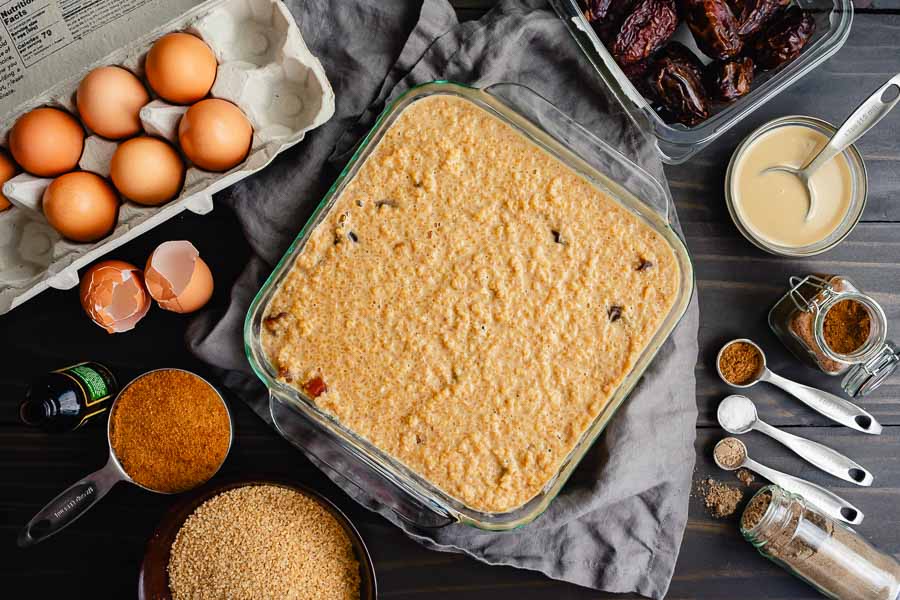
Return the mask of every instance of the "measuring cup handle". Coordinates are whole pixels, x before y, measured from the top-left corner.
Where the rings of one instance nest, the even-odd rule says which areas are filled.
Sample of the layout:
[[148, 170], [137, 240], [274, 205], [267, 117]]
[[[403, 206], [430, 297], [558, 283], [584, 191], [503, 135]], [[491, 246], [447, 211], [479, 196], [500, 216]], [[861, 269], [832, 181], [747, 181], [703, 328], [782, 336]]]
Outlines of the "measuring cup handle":
[[106, 465], [101, 469], [85, 477], [72, 485], [57, 496], [38, 512], [22, 530], [18, 537], [18, 545], [23, 548], [35, 545], [57, 533], [79, 518], [103, 497], [122, 477], [121, 473], [114, 463], [111, 457]]
[[881, 100], [885, 93], [892, 87], [900, 89], [900, 74], [896, 74], [864, 101], [860, 105], [843, 124], [834, 135], [826, 146], [805, 169], [810, 175], [825, 163], [858, 140], [890, 112], [900, 100], [900, 94], [888, 101]]
[[756, 472], [773, 483], [788, 491], [802, 496], [805, 500], [814, 505], [827, 515], [836, 520], [852, 525], [858, 525], [863, 521], [864, 515], [858, 508], [826, 489], [813, 483], [767, 467], [749, 459], [744, 462], [746, 467]]
[[788, 380], [772, 372], [768, 371], [764, 377], [766, 381], [789, 393], [814, 410], [834, 421], [848, 427], [868, 434], [879, 435], [882, 431], [882, 427], [872, 415], [847, 400], [833, 394]]
[[862, 466], [839, 452], [829, 447], [814, 441], [781, 430], [764, 423], [759, 423], [760, 427], [765, 433], [778, 441], [807, 461], [822, 470], [836, 477], [861, 486], [870, 487], [875, 477]]

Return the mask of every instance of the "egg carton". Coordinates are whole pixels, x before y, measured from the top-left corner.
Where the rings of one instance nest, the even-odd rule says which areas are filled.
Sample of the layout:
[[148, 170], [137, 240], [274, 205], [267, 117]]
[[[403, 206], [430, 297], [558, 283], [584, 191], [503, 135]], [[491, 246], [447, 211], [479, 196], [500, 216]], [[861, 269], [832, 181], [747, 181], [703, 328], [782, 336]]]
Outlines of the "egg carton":
[[[71, 76], [35, 96], [8, 113], [0, 125], [0, 136], [5, 147], [9, 129], [21, 115], [40, 106], [55, 106], [77, 116], [73, 97], [80, 81], [91, 69], [106, 65], [121, 65], [145, 80], [143, 70], [144, 57], [155, 40], [171, 31], [185, 31], [199, 36], [212, 48], [220, 65], [210, 96], [234, 102], [245, 113], [255, 130], [250, 151], [245, 161], [224, 174], [204, 171], [187, 164], [184, 187], [177, 198], [161, 206], [149, 207], [122, 200], [116, 227], [110, 235], [94, 243], [75, 243], [62, 238], [47, 222], [41, 211], [42, 193], [52, 180], [21, 173], [4, 184], [3, 193], [15, 205], [0, 214], [0, 315], [12, 309], [49, 288], [68, 289], [79, 284], [78, 270], [114, 249], [185, 210], [204, 215], [213, 209], [212, 195], [263, 168], [281, 152], [300, 142], [307, 132], [327, 122], [334, 113], [334, 95], [321, 64], [308, 49], [293, 18], [284, 4], [277, 0], [210, 0], [197, 6], [80, 69]], [[147, 85], [152, 100], [139, 113], [146, 133], [177, 142], [177, 124], [188, 106], [175, 106], [158, 99]], [[79, 167], [108, 178], [110, 159], [118, 144], [88, 132]]]

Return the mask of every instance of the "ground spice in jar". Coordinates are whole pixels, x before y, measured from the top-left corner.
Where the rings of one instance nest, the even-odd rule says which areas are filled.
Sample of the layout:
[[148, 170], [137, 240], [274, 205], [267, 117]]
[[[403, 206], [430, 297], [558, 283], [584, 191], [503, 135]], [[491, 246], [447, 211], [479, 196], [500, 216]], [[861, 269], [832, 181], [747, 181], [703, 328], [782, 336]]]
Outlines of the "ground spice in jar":
[[746, 385], [754, 381], [758, 376], [763, 366], [763, 359], [758, 349], [751, 344], [744, 342], [734, 342], [725, 347], [719, 357], [719, 369], [726, 381], [734, 385]]
[[724, 467], [728, 469], [736, 469], [741, 465], [746, 457], [746, 448], [740, 441], [732, 437], [724, 439], [715, 446], [714, 455], [717, 462]]
[[[795, 336], [800, 339], [808, 350], [813, 353], [816, 364], [827, 373], [837, 374], [846, 369], [846, 365], [832, 359], [825, 355], [816, 342], [813, 331], [815, 315], [811, 312], [802, 310], [795, 310], [790, 319], [788, 327]], [[843, 292], [849, 289], [847, 282], [842, 277], [834, 276], [827, 281], [835, 292]], [[821, 290], [815, 295], [814, 300], [821, 302], [823, 298]]]
[[[900, 592], [900, 564], [891, 556], [877, 550], [852, 530], [835, 522], [807, 506], [796, 496], [784, 497], [782, 492], [777, 499], [770, 490], [763, 490], [752, 499], [742, 515], [741, 525], [746, 537], [766, 556], [772, 558], [829, 597], [844, 600], [895, 600]], [[763, 518], [771, 511], [771, 515], [763, 524]]]
[[152, 490], [171, 493], [185, 491], [205, 482], [216, 472], [226, 457], [230, 445], [231, 423], [227, 410], [215, 389], [198, 376], [177, 369], [164, 369], [150, 372], [137, 379], [122, 391], [113, 408], [110, 427], [110, 440], [114, 453], [125, 471], [134, 481]]
[[168, 568], [169, 584], [173, 600], [238, 599], [256, 600], [261, 598], [335, 600], [358, 600], [360, 596], [360, 569], [350, 539], [334, 516], [317, 501], [295, 490], [273, 485], [253, 485], [229, 490], [207, 501], [191, 514], [180, 529], [172, 546]]
[[847, 299], [838, 302], [827, 311], [824, 320], [823, 333], [825, 341], [831, 350], [838, 354], [850, 354], [865, 344], [869, 337], [871, 329], [871, 321], [868, 311], [861, 303]]
[[767, 510], [771, 502], [772, 497], [771, 493], [766, 490], [761, 493], [755, 495], [745, 509], [742, 516], [741, 523], [742, 528], [746, 530], [752, 529], [761, 521]]

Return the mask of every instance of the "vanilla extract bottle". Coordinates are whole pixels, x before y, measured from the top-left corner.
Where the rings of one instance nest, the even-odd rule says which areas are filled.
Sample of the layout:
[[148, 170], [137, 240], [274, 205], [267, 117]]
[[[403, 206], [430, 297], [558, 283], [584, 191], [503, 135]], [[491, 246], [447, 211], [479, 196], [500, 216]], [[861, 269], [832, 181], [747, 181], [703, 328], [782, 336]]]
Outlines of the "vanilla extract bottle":
[[39, 428], [49, 432], [64, 432], [76, 429], [104, 414], [110, 407], [115, 396], [118, 392], [118, 383], [110, 370], [101, 364], [94, 362], [83, 362], [42, 375], [32, 380], [27, 390], [25, 399], [20, 406], [20, 418], [25, 424]]

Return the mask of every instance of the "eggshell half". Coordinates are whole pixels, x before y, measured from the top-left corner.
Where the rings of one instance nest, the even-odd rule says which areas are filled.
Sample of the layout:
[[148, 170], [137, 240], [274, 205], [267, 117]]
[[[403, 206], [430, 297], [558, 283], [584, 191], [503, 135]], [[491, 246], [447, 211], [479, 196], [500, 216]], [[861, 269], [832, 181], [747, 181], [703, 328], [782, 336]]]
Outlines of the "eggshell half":
[[189, 241], [168, 241], [156, 248], [148, 260], [145, 271], [145, 281], [149, 294], [163, 309], [179, 313], [189, 313], [201, 309], [211, 298], [214, 288], [213, 278], [210, 269], [200, 257], [197, 249]]
[[150, 302], [140, 270], [135, 266], [127, 262], [115, 260], [108, 260], [97, 263], [89, 268], [82, 276], [80, 284], [80, 299], [82, 307], [94, 323], [103, 328], [109, 333], [119, 333], [131, 330], [147, 313], [150, 307]]

